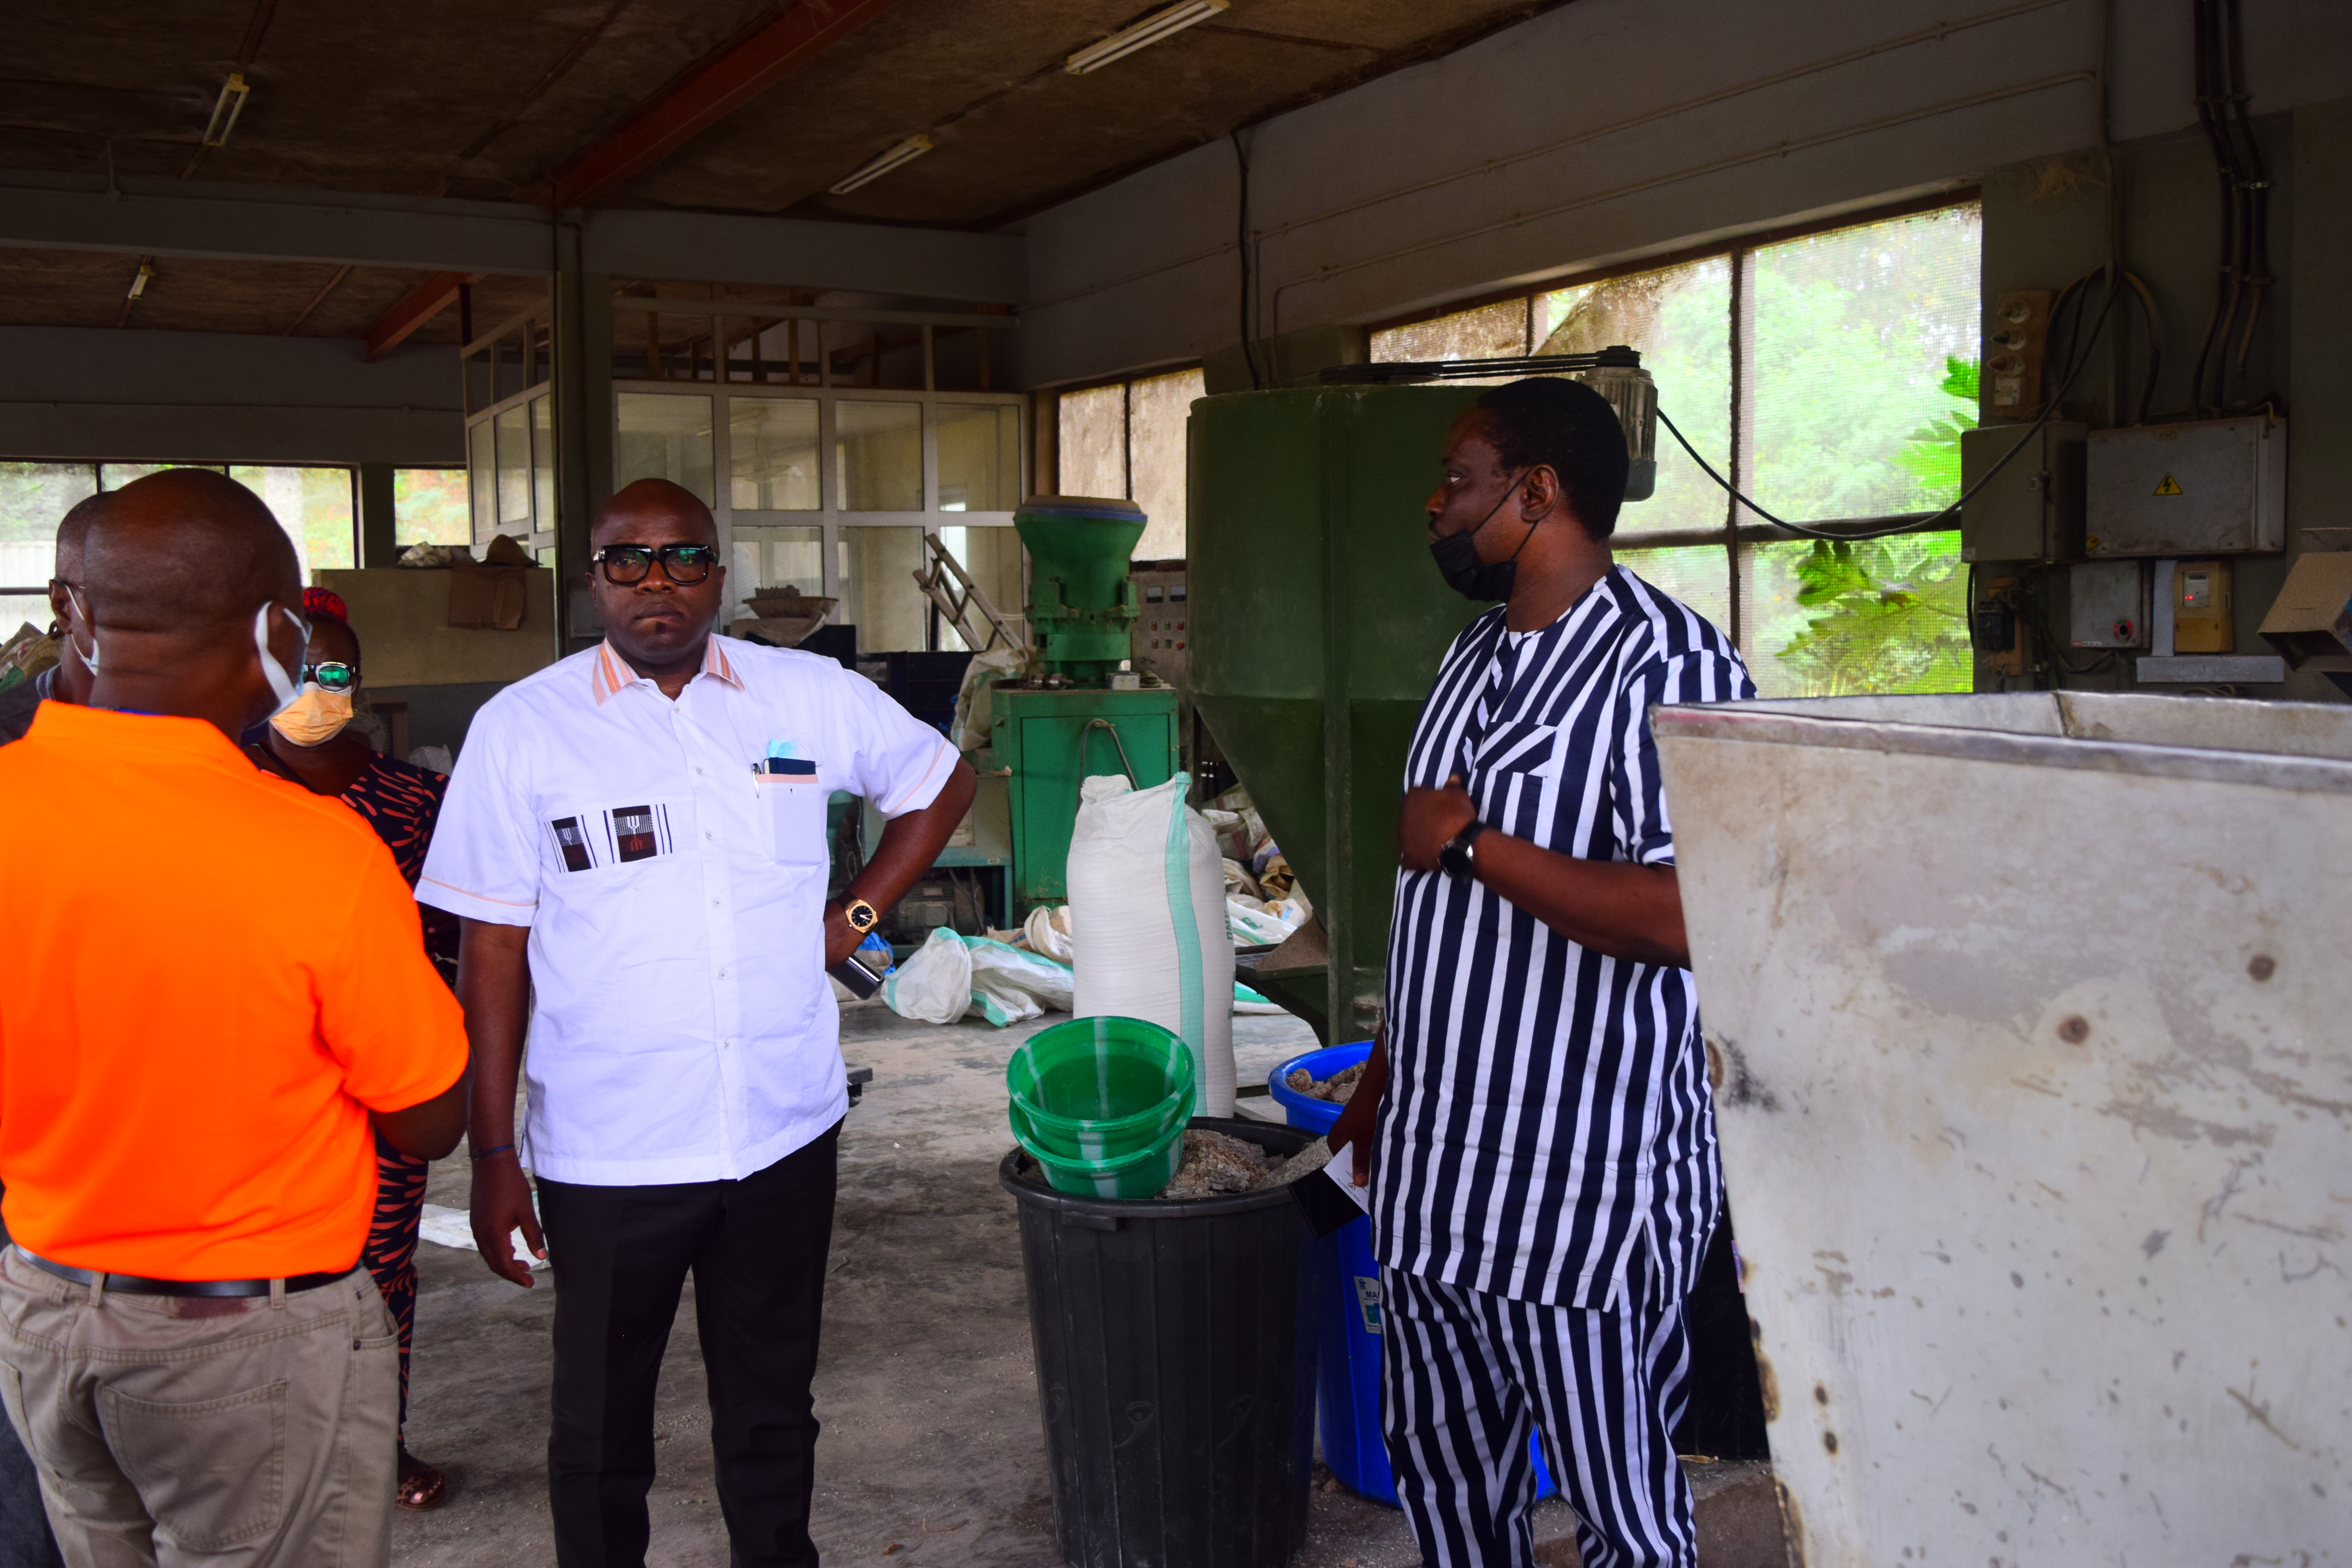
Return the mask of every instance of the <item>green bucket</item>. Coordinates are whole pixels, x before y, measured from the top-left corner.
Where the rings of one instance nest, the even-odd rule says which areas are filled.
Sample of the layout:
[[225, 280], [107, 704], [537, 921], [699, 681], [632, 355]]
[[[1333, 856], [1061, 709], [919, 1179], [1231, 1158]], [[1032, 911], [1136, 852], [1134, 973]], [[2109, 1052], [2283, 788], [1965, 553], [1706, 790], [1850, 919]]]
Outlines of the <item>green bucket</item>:
[[1137, 1152], [1109, 1160], [1070, 1159], [1045, 1151], [1022, 1132], [1024, 1113], [1017, 1103], [1011, 1110], [1013, 1129], [1029, 1155], [1036, 1161], [1053, 1189], [1071, 1195], [1119, 1199], [1147, 1199], [1156, 1196], [1172, 1180], [1181, 1162], [1186, 1119], [1181, 1117], [1156, 1140]]
[[1158, 1145], [1171, 1127], [1179, 1127], [1195, 1112], [1193, 1054], [1180, 1037], [1159, 1026], [1139, 1019], [1106, 1016], [1073, 1019], [1039, 1032], [1013, 1052], [1005, 1072], [1017, 1135], [1034, 1154], [1093, 1163], [1115, 1161]]

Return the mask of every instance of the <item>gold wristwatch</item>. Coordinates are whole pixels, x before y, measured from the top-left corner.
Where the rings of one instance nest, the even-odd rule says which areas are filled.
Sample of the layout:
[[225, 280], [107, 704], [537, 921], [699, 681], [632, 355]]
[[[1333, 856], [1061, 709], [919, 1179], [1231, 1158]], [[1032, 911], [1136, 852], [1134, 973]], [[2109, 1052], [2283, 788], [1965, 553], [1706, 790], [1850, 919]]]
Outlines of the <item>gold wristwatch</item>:
[[869, 932], [878, 924], [879, 915], [871, 904], [860, 898], [845, 900], [843, 910], [845, 919], [856, 932], [862, 936]]

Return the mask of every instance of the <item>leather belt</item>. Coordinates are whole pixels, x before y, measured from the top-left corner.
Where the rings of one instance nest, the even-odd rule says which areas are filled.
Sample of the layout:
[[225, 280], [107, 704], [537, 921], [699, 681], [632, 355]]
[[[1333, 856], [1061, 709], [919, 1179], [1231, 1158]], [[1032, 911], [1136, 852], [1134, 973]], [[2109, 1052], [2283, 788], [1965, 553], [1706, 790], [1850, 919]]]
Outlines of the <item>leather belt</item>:
[[[162, 1279], [115, 1273], [104, 1274], [49, 1260], [18, 1247], [19, 1254], [31, 1265], [58, 1278], [86, 1286], [101, 1282], [105, 1290], [138, 1295], [213, 1298], [248, 1298], [270, 1295], [273, 1280], [257, 1279], [199, 1281]], [[289, 1294], [331, 1285], [347, 1277], [352, 1271], [349, 1269], [289, 1276], [283, 1280], [285, 1291]]]

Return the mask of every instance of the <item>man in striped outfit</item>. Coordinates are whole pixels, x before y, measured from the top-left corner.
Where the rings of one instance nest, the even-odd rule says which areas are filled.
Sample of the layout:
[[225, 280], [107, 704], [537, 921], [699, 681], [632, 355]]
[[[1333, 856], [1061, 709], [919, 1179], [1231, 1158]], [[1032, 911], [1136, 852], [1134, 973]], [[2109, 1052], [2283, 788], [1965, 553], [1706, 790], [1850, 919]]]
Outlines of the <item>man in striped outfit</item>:
[[1688, 1363], [1684, 1310], [1720, 1206], [1721, 1181], [1664, 800], [1647, 716], [1651, 705], [1752, 698], [1753, 686], [1731, 640], [1701, 616], [1612, 563], [1609, 543], [1629, 468], [1622, 430], [1606, 400], [1580, 383], [1542, 378], [1492, 388], [1450, 431], [1442, 484], [1427, 503], [1433, 552], [1449, 584], [1476, 599], [1505, 601], [1472, 623], [1449, 648], [1409, 750], [1383, 1039], [1330, 1142], [1357, 1147], [1357, 1180], [1371, 1179], [1376, 1245], [1385, 1281], [1384, 1422], [1400, 1495], [1427, 1562], [1437, 1568], [1532, 1568], [1530, 1422], [1578, 1517], [1588, 1568], [1696, 1563], [1692, 1502], [1671, 1442]]

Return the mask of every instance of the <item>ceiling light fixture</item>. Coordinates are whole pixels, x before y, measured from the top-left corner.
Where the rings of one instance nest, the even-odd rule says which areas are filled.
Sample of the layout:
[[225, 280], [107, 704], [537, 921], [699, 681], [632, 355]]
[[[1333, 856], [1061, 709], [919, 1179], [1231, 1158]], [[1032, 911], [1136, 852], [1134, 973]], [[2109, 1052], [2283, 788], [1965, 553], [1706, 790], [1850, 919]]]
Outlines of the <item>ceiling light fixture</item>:
[[128, 290], [127, 300], [136, 300], [142, 298], [148, 283], [154, 274], [154, 268], [149, 262], [142, 260]]
[[829, 188], [829, 193], [837, 195], [846, 195], [934, 149], [935, 143], [928, 135], [917, 134], [905, 140], [870, 160], [855, 172]]
[[232, 72], [221, 89], [203, 138], [203, 146], [217, 148], [226, 144], [249, 97], [250, 89], [240, 72]]
[[1084, 75], [1168, 38], [1229, 8], [1231, 0], [1181, 0], [1067, 58], [1065, 68], [1068, 74]]

